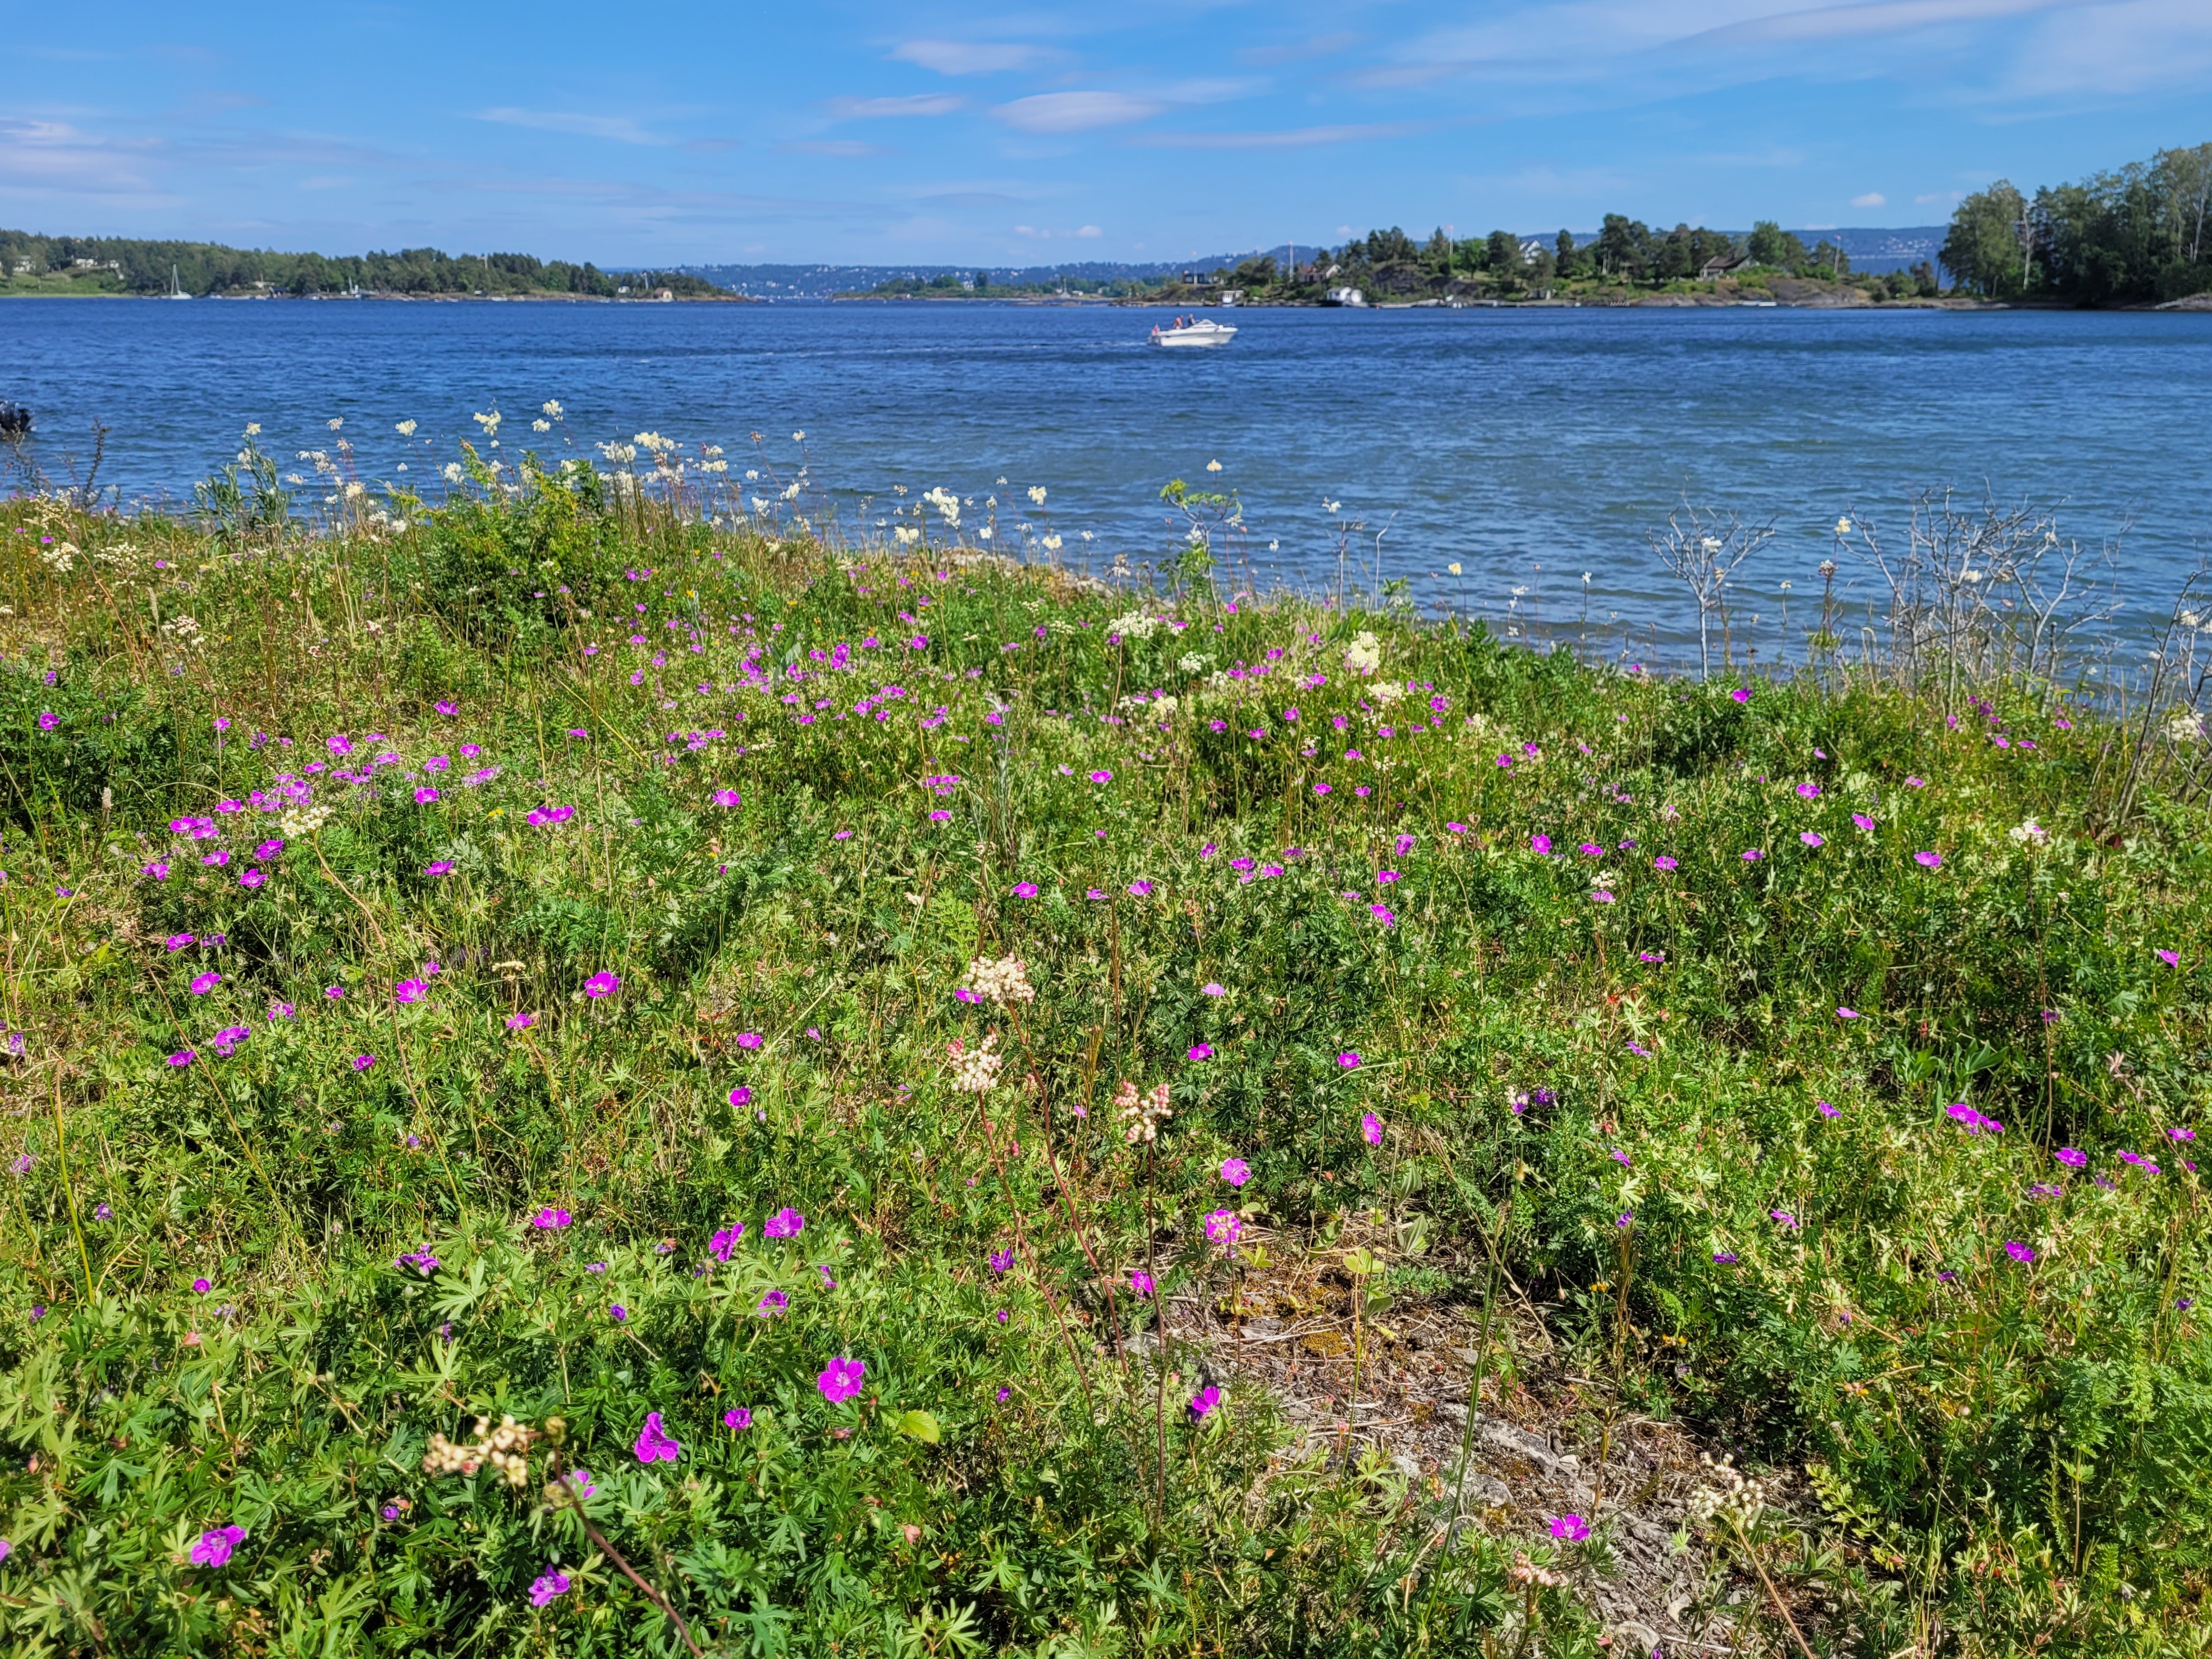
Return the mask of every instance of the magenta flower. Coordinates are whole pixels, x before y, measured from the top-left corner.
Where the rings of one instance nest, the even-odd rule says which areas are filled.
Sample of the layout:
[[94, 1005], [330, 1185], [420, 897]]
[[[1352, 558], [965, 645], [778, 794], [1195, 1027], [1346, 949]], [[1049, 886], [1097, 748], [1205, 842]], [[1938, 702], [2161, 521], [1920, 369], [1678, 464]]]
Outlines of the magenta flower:
[[1127, 890], [1131, 896], [1140, 897], [1148, 896], [1153, 892], [1153, 883], [1140, 879], [1129, 884]]
[[1918, 777], [1908, 775], [1905, 781], [1906, 787], [1915, 788], [1922, 788], [1926, 787], [1926, 781]]
[[1678, 860], [1670, 856], [1662, 854], [1656, 857], [1653, 860], [1653, 868], [1663, 872], [1671, 872], [1679, 867]]
[[1132, 1268], [1129, 1273], [1129, 1284], [1132, 1292], [1139, 1298], [1149, 1298], [1154, 1294], [1155, 1282], [1152, 1276], [1140, 1269]]
[[222, 975], [218, 972], [210, 971], [196, 976], [191, 982], [190, 988], [193, 994], [204, 994], [211, 990], [221, 981]]
[[2170, 1127], [2168, 1133], [2170, 1139], [2180, 1142], [2193, 1141], [2195, 1135], [2193, 1128], [2184, 1127]]
[[1913, 855], [1915, 862], [1925, 868], [1933, 870], [1942, 867], [1943, 860], [1942, 853], [1935, 851], [1917, 851]]
[[1110, 770], [1102, 769], [1094, 770], [1088, 774], [1089, 780], [1095, 784], [1104, 784], [1111, 781], [1113, 775]]
[[642, 1463], [649, 1464], [658, 1462], [676, 1462], [682, 1453], [681, 1444], [664, 1431], [660, 1412], [648, 1413], [635, 1446], [636, 1459]]
[[204, 1532], [191, 1549], [189, 1559], [195, 1565], [220, 1568], [230, 1561], [236, 1547], [248, 1534], [234, 1524]]
[[41, 711], [36, 719], [39, 728], [43, 731], [51, 732], [56, 729], [59, 722], [58, 715], [51, 711]]
[[451, 873], [455, 866], [452, 860], [436, 860], [424, 866], [423, 873], [434, 877], [441, 877]]
[[1201, 988], [1201, 994], [1215, 997], [1219, 997], [1226, 994], [1224, 988], [1217, 982], [1210, 982]]
[[196, 1058], [195, 1053], [188, 1048], [171, 1054], [167, 1059], [167, 1063], [173, 1067], [181, 1068], [191, 1065]]
[[1532, 850], [1540, 855], [1549, 855], [1553, 844], [1547, 836], [1539, 833], [1531, 836], [1529, 844]]
[[1220, 1392], [1217, 1385], [1208, 1385], [1194, 1395], [1188, 1403], [1188, 1410], [1194, 1419], [1201, 1419], [1217, 1407], [1220, 1400]]
[[413, 1004], [422, 1000], [427, 994], [427, 987], [422, 980], [411, 978], [399, 982], [395, 988], [395, 1000], [403, 1005]]
[[534, 1015], [527, 1012], [518, 1012], [507, 1018], [506, 1024], [507, 1029], [519, 1031], [528, 1030], [536, 1023]]
[[1832, 1119], [1840, 1115], [1839, 1109], [1826, 1101], [1815, 1101], [1816, 1109], [1825, 1117]]
[[770, 1290], [763, 1294], [756, 1308], [756, 1316], [764, 1318], [772, 1317], [787, 1310], [788, 1307], [788, 1298], [786, 1293], [779, 1290]]
[[1870, 832], [1876, 828], [1875, 821], [1872, 817], [1862, 813], [1855, 812], [1851, 815], [1854, 824], [1862, 830]]
[[439, 798], [439, 792], [435, 787], [425, 785], [418, 787], [413, 792], [413, 799], [417, 805], [427, 805], [435, 802]]
[[1854, 1020], [1862, 1017], [1859, 1012], [1846, 1006], [1838, 1006], [1835, 1011], [1838, 1018], [1844, 1020]]
[[169, 872], [169, 865], [166, 860], [155, 860], [142, 866], [142, 873], [155, 880], [166, 880]]
[[[1588, 1522], [1578, 1515], [1570, 1514], [1553, 1518], [1549, 1524], [1551, 1535], [1556, 1539], [1570, 1541], [1580, 1541], [1588, 1538], [1590, 1531]], [[1741, 691], [1732, 694], [1738, 702], [1747, 701], [1748, 692]]]
[[1013, 1254], [1011, 1249], [1006, 1249], [991, 1254], [988, 1259], [989, 1267], [994, 1274], [1003, 1274], [1011, 1269], [1013, 1261]]
[[1355, 1051], [1347, 1051], [1340, 1054], [1336, 1059], [1340, 1067], [1347, 1070], [1358, 1067], [1362, 1062], [1362, 1057]]
[[1016, 897], [1028, 898], [1036, 896], [1039, 890], [1036, 884], [1024, 880], [1015, 884], [1012, 890], [1012, 895]]
[[607, 996], [618, 989], [621, 982], [619, 977], [611, 972], [603, 970], [586, 980], [583, 988], [584, 993], [587, 997], [599, 998]]
[[1821, 792], [1820, 786], [1814, 782], [1808, 781], [1796, 786], [1796, 793], [1801, 799], [1810, 800], [1818, 797]]
[[572, 1582], [568, 1577], [556, 1570], [550, 1570], [533, 1581], [530, 1588], [530, 1600], [533, 1607], [542, 1608], [570, 1589]]
[[1242, 1221], [1235, 1212], [1226, 1210], [1218, 1210], [1208, 1213], [1204, 1221], [1204, 1234], [1209, 1242], [1224, 1245], [1233, 1244], [1241, 1233]]
[[759, 1033], [746, 1031], [739, 1034], [735, 1040], [739, 1048], [749, 1049], [757, 1049], [762, 1046], [763, 1038]]
[[2078, 1168], [2085, 1166], [2088, 1161], [2087, 1154], [2077, 1149], [2069, 1146], [2057, 1149], [2053, 1154], [2056, 1160], [2070, 1167]]
[[1371, 914], [1386, 927], [1395, 925], [1395, 915], [1389, 908], [1380, 903], [1371, 903], [1368, 907]]
[[716, 1259], [727, 1263], [736, 1246], [743, 1238], [746, 1231], [745, 1224], [740, 1222], [732, 1226], [718, 1230], [711, 1236], [709, 1251]]
[[1188, 1058], [1194, 1061], [1200, 1061], [1211, 1058], [1215, 1053], [1210, 1045], [1201, 1042], [1191, 1047], [1188, 1051]]
[[2155, 950], [2154, 953], [2160, 961], [2169, 967], [2178, 966], [2179, 956], [2177, 951], [2160, 948]]
[[264, 872], [257, 868], [246, 870], [239, 876], [239, 885], [250, 890], [257, 889], [264, 884], [266, 878]]
[[[1729, 693], [1730, 700], [1739, 704], [1747, 703], [1751, 700], [1752, 691], [1747, 688], [1737, 688]], [[1555, 1535], [1566, 1535], [1557, 1534], [1555, 1528]]]
[[1824, 838], [1816, 832], [1807, 830], [1801, 833], [1799, 837], [1802, 844], [1810, 848], [1817, 848], [1824, 844]]
[[729, 1091], [728, 1100], [732, 1107], [742, 1107], [750, 1103], [753, 1093], [749, 1085], [739, 1085]]
[[1382, 1124], [1377, 1116], [1371, 1112], [1364, 1115], [1362, 1120], [1362, 1135], [1370, 1146], [1380, 1146], [1382, 1138]]
[[2003, 1246], [2008, 1256], [2016, 1261], [2025, 1264], [2033, 1262], [2037, 1258], [2037, 1252], [2029, 1245], [2022, 1242], [2007, 1240]]
[[728, 1410], [724, 1413], [722, 1420], [725, 1427], [736, 1431], [749, 1430], [752, 1424], [752, 1414], [748, 1407], [738, 1407]]
[[1616, 902], [1616, 896], [1611, 890], [1601, 888], [1595, 890], [1591, 895], [1592, 902], [1602, 904], [1611, 904]]
[[1235, 1188], [1240, 1188], [1249, 1181], [1251, 1173], [1249, 1164], [1243, 1159], [1232, 1157], [1224, 1161], [1219, 1169], [1219, 1174], [1222, 1180]]
[[800, 1234], [805, 1224], [805, 1218], [801, 1212], [787, 1206], [780, 1210], [763, 1224], [763, 1235], [768, 1237], [780, 1239], [795, 1237]]
[[616, 1322], [626, 1322], [629, 1316], [628, 1311], [623, 1304], [616, 1304], [611, 1305], [609, 1310], [611, 1316]]
[[829, 1403], [837, 1405], [853, 1398], [861, 1391], [866, 1367], [863, 1361], [840, 1357], [833, 1358], [827, 1368], [817, 1376], [817, 1388]]
[[358, 1073], [365, 1073], [371, 1069], [376, 1062], [377, 1057], [372, 1054], [363, 1054], [355, 1057], [351, 1063], [352, 1068]]
[[735, 809], [742, 805], [740, 793], [733, 789], [720, 789], [714, 792], [713, 798], [714, 805], [726, 809]]
[[212, 1288], [211, 1281], [204, 1277], [194, 1279], [191, 1282], [191, 1288], [196, 1293], [203, 1295], [209, 1294]]
[[1757, 862], [1765, 856], [1762, 849], [1752, 848], [1742, 853], [1741, 857], [1745, 862]]
[[566, 1209], [547, 1207], [541, 1210], [532, 1218], [531, 1224], [533, 1227], [544, 1230], [563, 1229], [572, 1224], [573, 1218]]

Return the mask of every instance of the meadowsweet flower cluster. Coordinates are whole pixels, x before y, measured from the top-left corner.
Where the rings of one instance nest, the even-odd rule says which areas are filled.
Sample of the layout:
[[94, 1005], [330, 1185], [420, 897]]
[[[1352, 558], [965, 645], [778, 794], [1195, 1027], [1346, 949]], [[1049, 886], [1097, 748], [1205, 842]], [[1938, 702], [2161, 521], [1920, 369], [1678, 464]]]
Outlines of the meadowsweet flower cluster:
[[970, 964], [968, 975], [970, 987], [980, 999], [1000, 1006], [1030, 1004], [1036, 995], [1028, 979], [1026, 965], [1018, 955], [1010, 954], [1000, 959], [977, 957]]
[[473, 1440], [456, 1444], [441, 1432], [434, 1432], [422, 1465], [425, 1474], [473, 1475], [487, 1464], [512, 1486], [520, 1489], [526, 1481], [528, 1455], [538, 1432], [507, 1414], [495, 1427], [481, 1416], [475, 1422]]
[[1127, 1126], [1123, 1134], [1127, 1145], [1155, 1144], [1160, 1126], [1173, 1115], [1170, 1103], [1170, 1085], [1164, 1080], [1141, 1094], [1134, 1083], [1126, 1079], [1121, 1083], [1115, 1101], [1117, 1120]]

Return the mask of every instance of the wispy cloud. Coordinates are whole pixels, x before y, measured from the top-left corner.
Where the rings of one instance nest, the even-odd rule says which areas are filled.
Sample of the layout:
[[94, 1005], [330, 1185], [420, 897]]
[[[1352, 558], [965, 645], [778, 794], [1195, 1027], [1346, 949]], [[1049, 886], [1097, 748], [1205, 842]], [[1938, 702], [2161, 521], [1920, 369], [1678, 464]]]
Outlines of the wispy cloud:
[[920, 94], [903, 96], [865, 97], [839, 97], [830, 100], [825, 108], [834, 118], [882, 118], [939, 117], [952, 113], [965, 106], [965, 100], [952, 94]]
[[1047, 61], [1053, 55], [1044, 48], [1027, 44], [919, 40], [902, 43], [891, 52], [893, 58], [949, 76], [1014, 71], [1031, 68]]
[[1759, 42], [1792, 42], [1899, 34], [1952, 23], [1981, 21], [2092, 3], [2096, 0], [1866, 0], [1856, 3], [1776, 12], [1686, 35], [1680, 43], [1685, 46]]
[[1167, 106], [1159, 100], [1128, 93], [1104, 90], [1085, 90], [1035, 94], [997, 106], [992, 112], [1016, 130], [1036, 134], [1067, 134], [1138, 123], [1160, 113]]
[[1887, 205], [1887, 197], [1880, 192], [1867, 192], [1850, 198], [1850, 205], [1859, 208], [1876, 208]]
[[1234, 55], [1236, 63], [1255, 67], [1274, 66], [1328, 58], [1341, 53], [1357, 44], [1360, 37], [1350, 32], [1338, 32], [1315, 36], [1307, 40], [1242, 49]]
[[662, 145], [670, 141], [639, 125], [634, 118], [624, 115], [605, 115], [575, 112], [538, 111], [514, 106], [499, 106], [477, 112], [476, 119], [495, 124], [592, 137], [635, 145]]
[[1094, 224], [1085, 224], [1074, 230], [1055, 232], [1048, 228], [1040, 228], [1026, 225], [1014, 226], [1014, 234], [1026, 239], [1051, 240], [1057, 236], [1063, 239], [1095, 240], [1103, 237], [1103, 228]]
[[1145, 147], [1200, 150], [1236, 150], [1304, 148], [1401, 137], [1433, 126], [1428, 122], [1322, 125], [1275, 131], [1154, 133], [1138, 136], [1128, 142]]
[[829, 140], [825, 141], [794, 141], [779, 144], [775, 148], [779, 153], [846, 159], [860, 159], [894, 153], [888, 147], [853, 140]]

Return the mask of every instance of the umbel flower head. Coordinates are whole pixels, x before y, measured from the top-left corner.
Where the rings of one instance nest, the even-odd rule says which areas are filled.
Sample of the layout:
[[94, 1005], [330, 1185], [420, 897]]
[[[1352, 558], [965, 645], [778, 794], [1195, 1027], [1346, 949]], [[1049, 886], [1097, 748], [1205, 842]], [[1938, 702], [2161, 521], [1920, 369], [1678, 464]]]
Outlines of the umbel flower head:
[[974, 991], [979, 998], [1001, 1006], [1010, 1004], [1026, 1004], [1033, 1000], [1036, 994], [1026, 975], [1026, 965], [1018, 956], [1011, 954], [999, 960], [979, 957], [971, 963], [969, 975]]
[[995, 1051], [996, 1034], [992, 1033], [977, 1048], [969, 1048], [957, 1038], [947, 1044], [953, 1061], [952, 1085], [956, 1091], [981, 1095], [994, 1086], [1003, 1060]]
[[1764, 1482], [1747, 1477], [1733, 1467], [1732, 1455], [1724, 1457], [1717, 1464], [1707, 1453], [1700, 1460], [1705, 1469], [1705, 1478], [1692, 1493], [1690, 1506], [1692, 1518], [1708, 1524], [1718, 1520], [1747, 1534], [1767, 1504]]
[[434, 1433], [422, 1465], [425, 1473], [434, 1476], [455, 1473], [473, 1476], [487, 1462], [517, 1489], [526, 1482], [528, 1450], [537, 1431], [507, 1414], [495, 1431], [483, 1417], [476, 1420], [473, 1442], [459, 1444], [451, 1442], [441, 1433]]
[[1147, 1093], [1140, 1095], [1134, 1083], [1124, 1079], [1115, 1097], [1118, 1118], [1126, 1124], [1125, 1139], [1128, 1145], [1155, 1143], [1158, 1125], [1171, 1115], [1169, 1085], [1164, 1079]]

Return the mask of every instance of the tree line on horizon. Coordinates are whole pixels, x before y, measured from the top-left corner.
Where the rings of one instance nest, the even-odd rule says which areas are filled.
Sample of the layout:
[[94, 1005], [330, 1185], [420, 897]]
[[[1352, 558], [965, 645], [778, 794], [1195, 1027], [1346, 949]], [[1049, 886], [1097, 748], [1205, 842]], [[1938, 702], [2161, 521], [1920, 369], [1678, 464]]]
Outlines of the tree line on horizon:
[[453, 255], [428, 247], [344, 256], [240, 249], [214, 243], [125, 238], [53, 236], [0, 229], [0, 283], [15, 273], [110, 276], [125, 293], [160, 294], [170, 290], [173, 273], [185, 292], [196, 295], [284, 294], [302, 296], [361, 290], [417, 295], [466, 294], [514, 297], [547, 295], [611, 298], [665, 288], [680, 297], [720, 295], [727, 291], [696, 276], [672, 270], [604, 270], [590, 262], [545, 261], [520, 252]]
[[2166, 301], [2212, 290], [2212, 142], [2190, 148], [2160, 150], [2153, 157], [2072, 183], [2038, 188], [2032, 199], [2005, 179], [1965, 198], [1954, 215], [1941, 258], [1960, 289], [1999, 300], [2045, 299], [2089, 306]]

